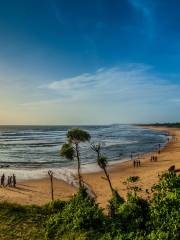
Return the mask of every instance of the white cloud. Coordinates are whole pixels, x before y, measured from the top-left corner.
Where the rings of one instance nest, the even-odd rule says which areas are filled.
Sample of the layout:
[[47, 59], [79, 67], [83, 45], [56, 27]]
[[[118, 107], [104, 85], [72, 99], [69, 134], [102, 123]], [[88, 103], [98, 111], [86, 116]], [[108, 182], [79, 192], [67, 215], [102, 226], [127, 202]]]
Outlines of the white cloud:
[[36, 116], [35, 120], [39, 115], [39, 119], [45, 118], [48, 122], [68, 124], [84, 124], [121, 122], [126, 123], [133, 122], [176, 121], [180, 117], [179, 100], [180, 84], [176, 84], [171, 81], [161, 77], [157, 74], [151, 66], [140, 64], [130, 64], [112, 68], [102, 68], [93, 73], [84, 73], [77, 76], [56, 81], [49, 82], [49, 84], [38, 89], [39, 93], [46, 98], [39, 98], [39, 99], [21, 104], [20, 108], [32, 113], [32, 116]]
[[157, 101], [165, 101], [179, 94], [180, 86], [172, 83], [159, 77], [154, 73], [152, 68], [149, 66], [141, 64], [129, 64], [118, 67], [107, 69], [102, 68], [98, 70], [92, 74], [88, 73], [84, 73], [80, 75], [71, 78], [63, 79], [59, 81], [55, 81], [48, 84], [47, 88], [50, 90], [54, 90], [60, 93], [63, 93], [65, 97], [67, 95], [72, 97], [77, 100], [88, 100], [93, 101], [102, 99], [106, 100], [108, 97], [108, 101], [118, 100], [125, 101], [152, 102]]

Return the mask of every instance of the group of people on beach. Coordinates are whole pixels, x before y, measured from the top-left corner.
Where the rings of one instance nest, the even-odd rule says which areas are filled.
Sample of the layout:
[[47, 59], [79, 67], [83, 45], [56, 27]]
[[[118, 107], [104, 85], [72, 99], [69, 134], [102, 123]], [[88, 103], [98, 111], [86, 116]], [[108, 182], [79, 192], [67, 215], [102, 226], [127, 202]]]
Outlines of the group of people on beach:
[[131, 157], [131, 161], [132, 159], [133, 161], [133, 164], [134, 168], [139, 167], [141, 166], [141, 162], [140, 159], [135, 159], [133, 160], [133, 155], [132, 151], [130, 157]]
[[173, 142], [177, 141], [179, 139], [175, 136], [171, 136], [173, 137], [171, 138]]
[[156, 163], [158, 159], [158, 157], [153, 155], [152, 155], [150, 159], [151, 162], [155, 161]]
[[133, 159], [133, 163], [134, 169], [136, 167], [140, 167], [141, 163], [139, 159], [135, 159], [134, 161]]
[[[131, 152], [130, 156], [131, 160], [133, 160], [133, 166], [134, 168], [142, 166], [141, 165], [141, 161], [140, 163], [139, 156], [137, 159], [137, 155], [135, 159], [133, 159], [133, 153]], [[153, 162], [157, 162], [158, 158], [156, 155], [152, 155], [150, 158], [150, 161]], [[158, 154], [162, 153], [161, 152], [161, 144], [158, 144], [156, 145], [155, 146]], [[172, 135], [172, 140], [175, 141], [177, 140], [177, 138], [173, 136]], [[168, 136], [168, 142], [170, 142], [170, 138]]]
[[6, 178], [4, 172], [1, 177], [1, 186], [4, 187], [16, 187], [16, 176], [13, 174], [12, 176], [8, 176], [6, 181]]

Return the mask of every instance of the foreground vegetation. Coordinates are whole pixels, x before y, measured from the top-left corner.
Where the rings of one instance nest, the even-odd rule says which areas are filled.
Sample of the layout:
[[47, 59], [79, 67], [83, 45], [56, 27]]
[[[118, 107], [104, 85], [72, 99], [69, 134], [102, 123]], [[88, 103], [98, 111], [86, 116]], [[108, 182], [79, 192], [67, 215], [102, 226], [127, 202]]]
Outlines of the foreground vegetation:
[[162, 240], [173, 240], [180, 239], [179, 231], [180, 221], [179, 213], [180, 205], [180, 176], [173, 173], [164, 173], [160, 178], [159, 183], [153, 186], [150, 193], [147, 192], [147, 201], [138, 196], [139, 189], [137, 185], [138, 177], [134, 176], [128, 178], [126, 184], [128, 189], [127, 201], [123, 200], [115, 190], [109, 203], [109, 208], [111, 211], [109, 215], [105, 214], [95, 201], [89, 197], [84, 188], [80, 188], [79, 191], [73, 198], [66, 202], [60, 201], [53, 201], [46, 205], [41, 207], [33, 206], [23, 206], [7, 203], [0, 203], [0, 240], [23, 239], [39, 240], [43, 239], [52, 240], [58, 240], [62, 239], [67, 240], [111, 240], [146, 240], [153, 240], [157, 239]]

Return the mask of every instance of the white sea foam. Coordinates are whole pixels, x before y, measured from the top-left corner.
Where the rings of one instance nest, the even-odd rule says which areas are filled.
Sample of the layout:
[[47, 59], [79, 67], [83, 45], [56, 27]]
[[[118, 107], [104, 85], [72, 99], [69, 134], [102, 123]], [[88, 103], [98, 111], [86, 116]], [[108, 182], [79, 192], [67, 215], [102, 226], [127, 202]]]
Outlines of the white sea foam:
[[136, 141], [122, 140], [116, 139], [118, 140], [113, 140], [107, 139], [109, 140], [103, 140], [102, 142], [103, 146], [107, 147], [117, 145], [121, 145], [134, 144], [138, 142]]
[[[6, 177], [15, 174], [17, 178], [17, 181], [32, 180], [36, 180], [46, 178], [50, 176], [48, 176], [48, 172], [49, 170], [53, 171], [53, 175], [58, 179], [62, 180], [72, 185], [77, 186], [78, 184], [75, 178], [77, 171], [75, 167], [70, 166], [70, 167], [53, 168], [29, 169], [5, 168], [0, 169], [0, 176], [4, 173]], [[100, 172], [101, 170], [99, 166], [95, 163], [90, 163], [92, 164], [82, 164], [81, 172], [83, 173], [87, 173]], [[117, 161], [113, 161], [109, 163], [109, 166], [116, 163], [121, 162], [127, 161], [130, 159], [122, 159], [124, 160]]]
[[[67, 167], [67, 164], [73, 164], [68, 162], [59, 155], [59, 150], [61, 145], [66, 139], [65, 135], [69, 127], [58, 126], [36, 127], [25, 126], [23, 127], [14, 127], [8, 128], [0, 127], [0, 159], [2, 168], [0, 168], [0, 174], [5, 173], [6, 177], [14, 173], [17, 177], [17, 181], [32, 179], [41, 179], [47, 177], [49, 168], [53, 171], [56, 178], [61, 179], [69, 183], [75, 183], [74, 177], [76, 174], [76, 165]], [[99, 142], [103, 144], [103, 152], [108, 158], [108, 159], [117, 160], [109, 163], [111, 164], [119, 162], [117, 161], [121, 156], [120, 162], [127, 160], [131, 152], [136, 153], [148, 152], [153, 150], [156, 143], [165, 143], [165, 137], [162, 133], [144, 129], [129, 125], [114, 125], [112, 126], [86, 126], [85, 130], [89, 131], [92, 137], [91, 141], [96, 143]], [[96, 163], [91, 163], [93, 158], [95, 161], [96, 155], [91, 150], [89, 144], [82, 144], [80, 150], [81, 154], [82, 168], [82, 173], [96, 172], [101, 170]], [[4, 166], [10, 166], [7, 168]]]

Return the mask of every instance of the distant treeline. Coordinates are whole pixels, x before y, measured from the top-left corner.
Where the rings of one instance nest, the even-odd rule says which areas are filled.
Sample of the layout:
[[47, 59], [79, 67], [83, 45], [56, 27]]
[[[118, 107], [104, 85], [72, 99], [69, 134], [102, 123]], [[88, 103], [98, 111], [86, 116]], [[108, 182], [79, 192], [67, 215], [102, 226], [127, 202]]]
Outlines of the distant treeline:
[[158, 123], [144, 124], [137, 124], [140, 126], [150, 126], [165, 127], [180, 128], [180, 122], [175, 122], [177, 123]]

